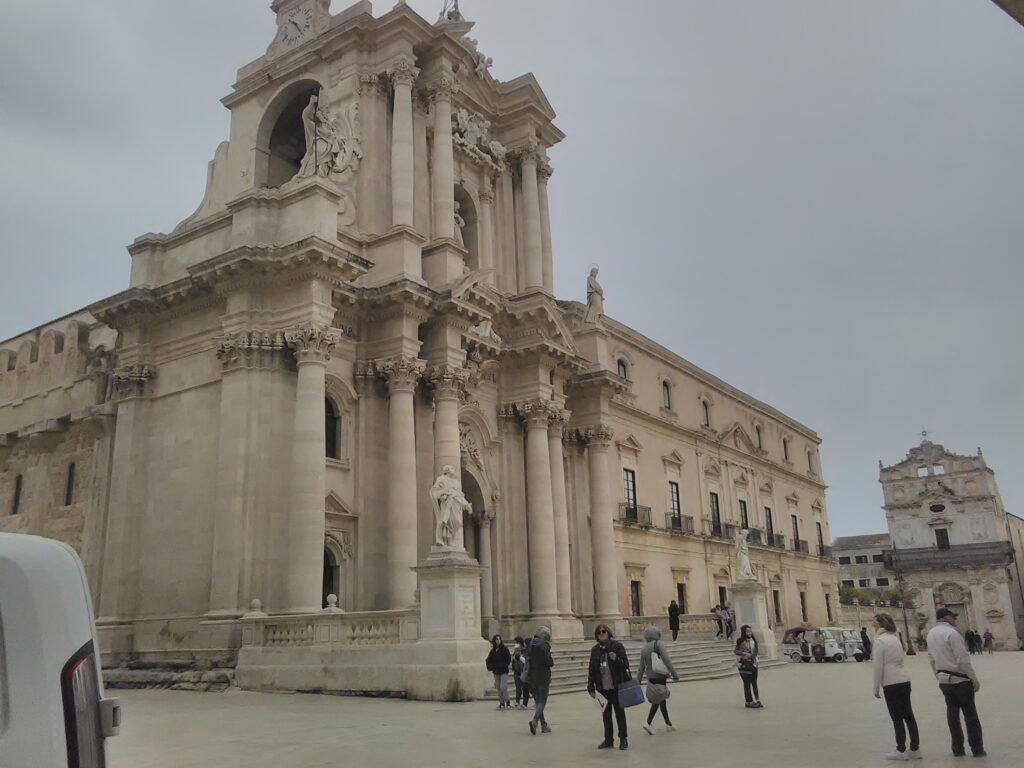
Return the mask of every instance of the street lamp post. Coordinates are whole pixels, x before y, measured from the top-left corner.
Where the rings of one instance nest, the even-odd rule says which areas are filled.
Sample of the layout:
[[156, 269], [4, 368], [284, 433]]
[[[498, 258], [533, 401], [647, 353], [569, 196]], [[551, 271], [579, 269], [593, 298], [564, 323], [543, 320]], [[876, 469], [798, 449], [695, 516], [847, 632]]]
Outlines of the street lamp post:
[[902, 608], [902, 613], [907, 647], [905, 651], [906, 655], [917, 655], [914, 646], [914, 642], [910, 635], [906, 609], [906, 595], [904, 581], [902, 572], [897, 572], [897, 579], [900, 589], [900, 604]]

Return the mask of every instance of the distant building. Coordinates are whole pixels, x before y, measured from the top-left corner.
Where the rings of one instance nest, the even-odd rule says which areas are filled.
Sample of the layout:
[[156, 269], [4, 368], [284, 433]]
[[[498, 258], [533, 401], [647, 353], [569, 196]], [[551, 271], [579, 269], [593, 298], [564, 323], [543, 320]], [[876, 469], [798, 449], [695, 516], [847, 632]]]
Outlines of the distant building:
[[869, 534], [857, 536], [840, 537], [833, 539], [833, 554], [838, 563], [838, 575], [840, 586], [861, 589], [890, 589], [893, 585], [892, 572], [885, 568], [885, 554], [890, 551], [891, 543], [889, 534]]

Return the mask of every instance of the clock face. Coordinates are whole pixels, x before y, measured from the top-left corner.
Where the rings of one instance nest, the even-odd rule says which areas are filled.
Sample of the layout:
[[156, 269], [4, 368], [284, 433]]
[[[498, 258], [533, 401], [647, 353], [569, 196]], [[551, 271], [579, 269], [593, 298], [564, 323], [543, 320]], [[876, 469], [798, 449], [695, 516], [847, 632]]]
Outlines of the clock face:
[[288, 13], [285, 17], [282, 28], [281, 35], [283, 42], [289, 45], [294, 45], [308, 37], [310, 31], [312, 27], [313, 14], [311, 9], [307, 8], [298, 8]]

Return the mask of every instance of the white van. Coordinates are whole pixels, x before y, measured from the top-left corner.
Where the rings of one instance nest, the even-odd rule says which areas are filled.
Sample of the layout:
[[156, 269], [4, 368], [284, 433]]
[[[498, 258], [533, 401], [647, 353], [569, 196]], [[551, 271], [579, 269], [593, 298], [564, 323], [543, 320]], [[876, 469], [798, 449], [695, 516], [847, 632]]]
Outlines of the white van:
[[12, 768], [106, 768], [105, 739], [118, 733], [120, 722], [119, 698], [104, 698], [97, 641], [89, 589], [81, 562], [74, 549], [60, 542], [29, 535], [0, 533], [0, 766]]

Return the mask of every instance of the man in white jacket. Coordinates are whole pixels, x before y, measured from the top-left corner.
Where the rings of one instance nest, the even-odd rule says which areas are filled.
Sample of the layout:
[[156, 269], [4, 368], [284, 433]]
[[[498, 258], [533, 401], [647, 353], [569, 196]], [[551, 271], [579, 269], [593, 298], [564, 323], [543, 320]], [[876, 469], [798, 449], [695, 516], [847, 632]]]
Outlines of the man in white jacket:
[[960, 719], [961, 711], [967, 728], [967, 740], [975, 757], [985, 756], [982, 728], [975, 704], [975, 695], [982, 687], [972, 666], [964, 638], [956, 628], [957, 614], [944, 606], [936, 612], [937, 624], [928, 632], [927, 641], [929, 660], [946, 702], [947, 712], [947, 721], [952, 740], [952, 751], [955, 756], [965, 755], [964, 734]]

